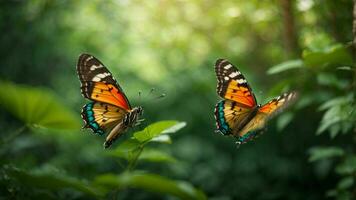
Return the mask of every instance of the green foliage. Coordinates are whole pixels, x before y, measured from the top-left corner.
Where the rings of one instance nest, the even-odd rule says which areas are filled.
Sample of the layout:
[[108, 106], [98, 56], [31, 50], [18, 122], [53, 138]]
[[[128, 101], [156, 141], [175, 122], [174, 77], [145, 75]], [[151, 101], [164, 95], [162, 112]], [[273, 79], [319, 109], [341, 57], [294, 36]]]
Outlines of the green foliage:
[[[14, 168], [14, 167], [4, 165], [0, 172], [4, 175], [6, 181], [10, 180], [15, 181], [22, 187], [29, 187], [34, 189], [38, 188], [45, 189], [55, 192], [62, 189], [69, 188], [86, 194], [91, 196], [98, 197], [102, 196], [105, 194], [99, 190], [95, 187], [90, 186], [87, 182], [79, 180], [75, 178], [66, 176], [61, 174], [37, 172], [37, 173], [27, 171]], [[9, 185], [7, 189], [12, 189]]]
[[[302, 92], [302, 98], [309, 99], [306, 103], [299, 103], [304, 105], [298, 107], [300, 109], [309, 105], [313, 105], [316, 107], [315, 112], [323, 112], [323, 115], [315, 132], [318, 135], [328, 132], [333, 140], [341, 133], [350, 137], [355, 134], [356, 126], [356, 104], [355, 100], [356, 90], [355, 86], [356, 77], [356, 73], [352, 59], [349, 50], [350, 46], [338, 44], [325, 44], [317, 48], [313, 47], [303, 51], [302, 59], [297, 62], [294, 60], [288, 61], [283, 64], [270, 68], [269, 73], [274, 74], [285, 71], [289, 71], [297, 67], [300, 68], [299, 73], [304, 75], [304, 78], [296, 77], [294, 81], [299, 83], [299, 87], [306, 88], [310, 85], [317, 90], [313, 93]], [[318, 147], [313, 147], [309, 149], [309, 161], [315, 163], [315, 167], [318, 171], [319, 175], [324, 177], [335, 172], [341, 177], [335, 186], [327, 191], [325, 195], [339, 199], [352, 199], [354, 196], [352, 189], [355, 181], [356, 163], [355, 154], [344, 146], [337, 146], [333, 145]], [[282, 115], [277, 124], [279, 128], [284, 127], [290, 119]], [[349, 73], [349, 76], [341, 76], [337, 74], [337, 70], [345, 73]], [[334, 167], [335, 170], [330, 170]]]
[[144, 130], [134, 133], [133, 137], [141, 143], [149, 142], [149, 141], [158, 136], [162, 134], [169, 133], [173, 133], [184, 127], [187, 124], [183, 123], [185, 122], [177, 123], [177, 121], [161, 121], [163, 122], [159, 122], [152, 124], [144, 129]]
[[20, 85], [18, 85], [8, 82], [0, 81], [0, 106], [7, 110], [10, 113], [20, 120], [25, 124], [29, 126], [38, 128], [40, 127], [44, 128], [57, 129], [76, 130], [80, 127], [79, 118], [75, 116], [71, 110], [70, 110], [57, 99], [61, 99], [60, 98], [47, 90], [43, 89]]
[[[168, 139], [160, 140], [155, 140], [155, 138], [163, 136], [169, 133], [175, 133], [185, 126], [185, 122], [171, 121], [161, 121], [147, 126], [144, 130], [134, 133], [132, 138], [125, 141], [116, 148], [107, 153], [110, 157], [127, 159], [127, 165], [126, 170], [122, 171], [119, 175], [111, 174], [97, 174], [93, 181], [85, 180], [80, 180], [76, 178], [70, 177], [57, 170], [44, 170], [30, 171], [22, 169], [18, 169], [7, 165], [3, 165], [0, 171], [3, 176], [0, 180], [7, 183], [16, 184], [17, 189], [12, 189], [11, 186], [6, 186], [9, 191], [17, 192], [18, 187], [29, 187], [36, 191], [37, 189], [54, 192], [63, 191], [63, 189], [70, 189], [78, 192], [82, 195], [86, 195], [103, 198], [113, 190], [124, 190], [127, 188], [136, 188], [160, 194], [175, 196], [184, 199], [206, 199], [203, 192], [195, 188], [190, 184], [186, 182], [173, 180], [161, 176], [156, 174], [146, 173], [139, 171], [133, 171], [138, 161], [142, 162], [167, 163], [173, 163], [177, 160], [167, 153], [154, 148], [144, 148], [151, 142], [159, 142], [165, 144]], [[50, 196], [55, 196], [54, 193], [50, 193]], [[141, 139], [140, 142], [137, 138]]]
[[339, 133], [347, 134], [355, 125], [353, 124], [356, 120], [356, 114], [354, 98], [354, 93], [349, 94], [341, 97], [337, 97], [333, 99], [327, 101], [319, 107], [319, 110], [326, 111], [320, 123], [320, 125], [317, 131], [317, 134], [321, 134], [323, 132], [327, 130], [330, 132], [330, 137], [335, 137]]
[[117, 176], [112, 174], [101, 175], [95, 179], [95, 184], [101, 186], [114, 189], [117, 188], [125, 188], [129, 187], [142, 189], [153, 192], [162, 194], [166, 194], [170, 195], [175, 196], [181, 199], [206, 199], [205, 195], [200, 191], [196, 189], [190, 184], [186, 182], [180, 181], [173, 181], [163, 177], [153, 174], [146, 173], [140, 172], [128, 172]]
[[314, 51], [312, 50], [307, 50], [303, 51], [303, 55], [302, 55], [305, 65], [309, 67], [321, 67], [333, 65], [340, 66], [347, 65], [351, 66], [352, 64], [352, 58], [348, 51], [346, 46], [340, 44], [336, 44], [332, 46], [328, 46], [326, 49]]
[[[123, 158], [133, 165], [132, 163], [138, 160], [143, 160], [153, 162], [173, 162], [176, 160], [165, 152], [160, 151], [153, 149], [144, 148], [149, 142], [153, 142], [166, 143], [171, 140], [167, 138], [171, 138], [166, 134], [173, 133], [178, 131], [187, 124], [184, 122], [172, 121], [162, 121], [151, 124], [141, 131], [135, 132], [132, 138], [124, 142], [113, 150], [108, 152], [108, 154], [114, 156], [118, 157]], [[166, 138], [162, 140], [162, 136], [168, 137]]]
[[327, 159], [336, 157], [340, 157], [344, 155], [344, 150], [338, 147], [314, 147], [310, 149], [310, 154], [309, 161], [312, 162], [324, 159]]
[[287, 61], [283, 63], [276, 65], [270, 68], [267, 72], [269, 74], [275, 74], [292, 69], [299, 68], [303, 67], [303, 61], [299, 59], [295, 60], [293, 60]]
[[170, 133], [174, 133], [178, 131], [186, 125], [186, 122], [170, 121], [162, 121], [151, 124], [142, 130], [134, 133], [132, 138], [124, 142], [116, 148], [108, 153], [109, 155], [125, 159], [128, 163], [127, 168], [129, 170], [119, 175], [108, 174], [99, 176], [95, 179], [95, 184], [99, 185], [108, 186], [114, 189], [125, 188], [129, 187], [142, 189], [162, 194], [167, 194], [176, 196], [182, 199], [205, 199], [205, 195], [200, 191], [196, 189], [191, 185], [185, 182], [171, 180], [158, 175], [132, 171], [138, 161], [145, 162], [176, 162], [176, 159], [167, 153], [156, 149], [144, 147], [152, 141], [161, 141], [154, 139]]

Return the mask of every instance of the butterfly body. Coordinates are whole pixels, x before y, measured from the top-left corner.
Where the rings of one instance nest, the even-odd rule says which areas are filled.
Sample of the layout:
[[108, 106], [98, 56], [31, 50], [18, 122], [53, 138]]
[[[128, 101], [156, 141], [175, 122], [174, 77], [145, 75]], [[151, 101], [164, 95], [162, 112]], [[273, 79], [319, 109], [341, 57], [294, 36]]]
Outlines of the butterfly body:
[[82, 109], [81, 115], [85, 123], [84, 128], [90, 128], [95, 133], [100, 135], [109, 132], [103, 147], [107, 148], [120, 136], [129, 128], [135, 125], [143, 111], [142, 107], [138, 107], [132, 108], [127, 98], [111, 73], [98, 59], [88, 54], [82, 54], [79, 58], [77, 66], [77, 70], [81, 84], [81, 92], [84, 97], [93, 101], [86, 104]]
[[217, 130], [224, 135], [231, 135], [237, 138], [237, 143], [245, 143], [258, 135], [258, 132], [255, 131], [263, 128], [268, 118], [269, 118], [278, 110], [286, 105], [286, 103], [295, 98], [296, 94], [294, 92], [290, 93], [285, 93], [278, 97], [273, 99], [264, 105], [257, 104], [257, 101], [251, 89], [246, 80], [239, 70], [228, 61], [223, 59], [218, 59], [215, 65], [215, 69], [218, 81], [217, 92], [224, 99], [216, 104], [214, 113], [215, 115]]

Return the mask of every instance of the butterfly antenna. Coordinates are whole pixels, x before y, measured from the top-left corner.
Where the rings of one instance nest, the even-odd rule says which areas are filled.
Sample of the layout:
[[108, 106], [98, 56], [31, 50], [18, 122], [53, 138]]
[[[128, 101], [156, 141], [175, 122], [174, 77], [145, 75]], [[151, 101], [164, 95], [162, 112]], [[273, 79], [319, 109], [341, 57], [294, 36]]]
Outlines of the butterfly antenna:
[[140, 90], [138, 93], [138, 98], [139, 96], [138, 100], [141, 104], [142, 101], [141, 96], [142, 98], [142, 92]]

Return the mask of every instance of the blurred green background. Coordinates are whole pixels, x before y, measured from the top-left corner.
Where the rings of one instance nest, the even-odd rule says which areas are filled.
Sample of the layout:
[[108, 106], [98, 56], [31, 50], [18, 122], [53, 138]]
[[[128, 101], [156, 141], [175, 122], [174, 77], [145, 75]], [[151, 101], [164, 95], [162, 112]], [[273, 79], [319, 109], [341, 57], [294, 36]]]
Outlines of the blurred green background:
[[[300, 0], [244, 1], [240, 0], [142, 1], [121, 0], [103, 1], [32, 0], [26, 1], [9, 0], [0, 2], [0, 125], [2, 129], [0, 136], [0, 199], [213, 199], [218, 200], [241, 199], [354, 199], [356, 195], [355, 185], [356, 163], [355, 145], [356, 119], [356, 82], [352, 41], [353, 0]], [[264, 135], [236, 149], [233, 138], [214, 133], [215, 125], [213, 110], [219, 98], [215, 92], [216, 80], [213, 66], [217, 58], [226, 58], [236, 65], [248, 80], [260, 104], [286, 91], [295, 90], [299, 92], [299, 100], [283, 113], [269, 122]], [[78, 57], [83, 52], [92, 54], [104, 63], [115, 76], [134, 106], [143, 105], [145, 122], [127, 133], [108, 150], [102, 150], [103, 138], [81, 129], [80, 109], [87, 101], [81, 97], [80, 86], [75, 67]], [[159, 142], [139, 143], [132, 133], [160, 120], [175, 120], [187, 123], [185, 127]], [[157, 135], [177, 122], [161, 123]], [[166, 93], [166, 98], [155, 99], [162, 93]], [[133, 147], [137, 148], [126, 154], [121, 153]], [[148, 94], [152, 87], [156, 89], [152, 94]]]

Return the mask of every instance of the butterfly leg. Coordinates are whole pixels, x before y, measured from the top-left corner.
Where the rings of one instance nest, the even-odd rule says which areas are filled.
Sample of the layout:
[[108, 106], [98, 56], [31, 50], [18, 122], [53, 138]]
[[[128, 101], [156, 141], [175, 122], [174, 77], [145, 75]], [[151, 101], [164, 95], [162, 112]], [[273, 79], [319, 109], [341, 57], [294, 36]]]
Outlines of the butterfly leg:
[[141, 119], [137, 120], [134, 126], [138, 126], [139, 125], [144, 121], [146, 120], [144, 119]]

